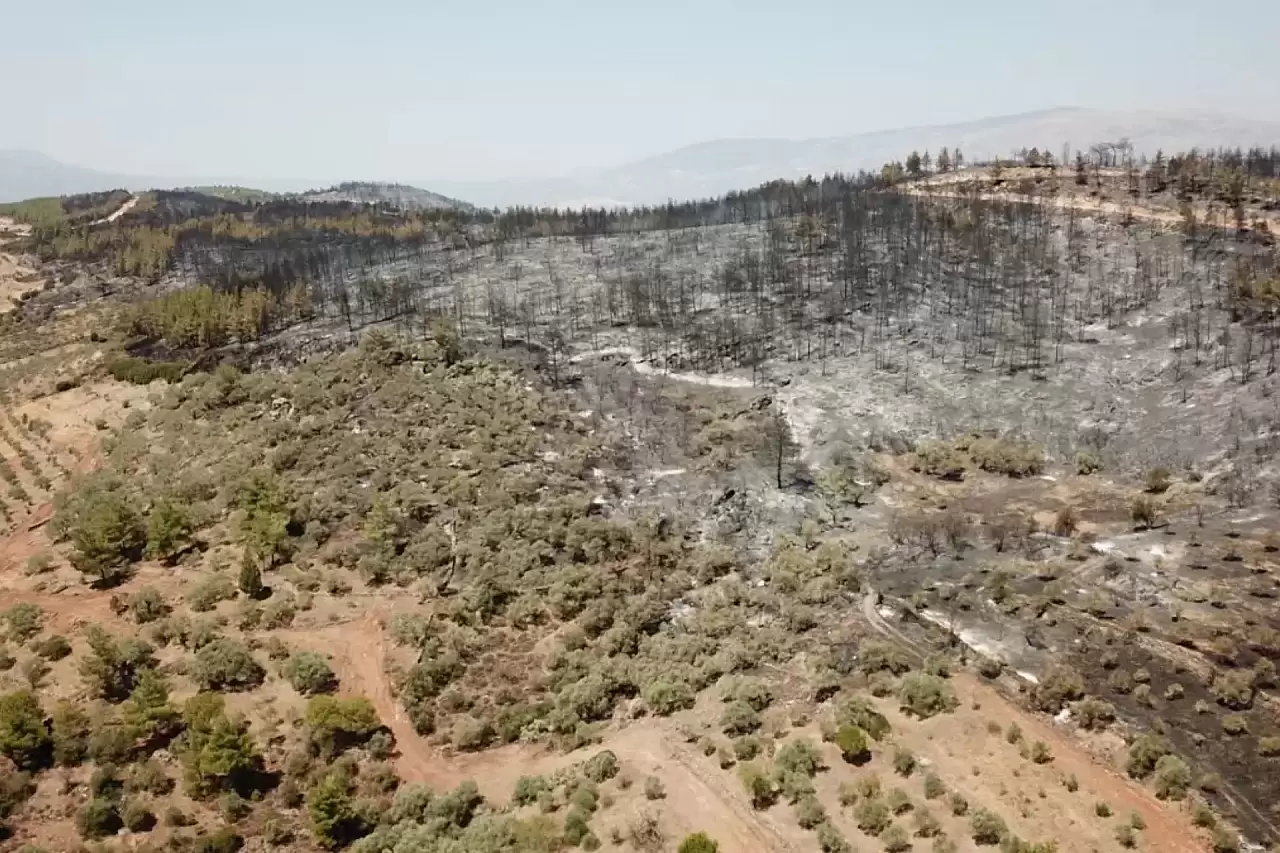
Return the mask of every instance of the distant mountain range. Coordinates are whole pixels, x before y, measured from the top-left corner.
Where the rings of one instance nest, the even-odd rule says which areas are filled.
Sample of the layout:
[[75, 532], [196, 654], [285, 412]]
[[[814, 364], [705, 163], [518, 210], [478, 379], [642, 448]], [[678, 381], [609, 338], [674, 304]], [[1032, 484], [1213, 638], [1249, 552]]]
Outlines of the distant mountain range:
[[[543, 179], [469, 181], [413, 180], [407, 183], [431, 186], [431, 192], [402, 184], [360, 184], [381, 189], [348, 193], [352, 200], [398, 200], [417, 206], [456, 205], [455, 198], [486, 207], [520, 204], [571, 206], [644, 204], [713, 196], [780, 178], [793, 179], [839, 171], [873, 170], [889, 160], [902, 159], [912, 150], [937, 152], [943, 146], [962, 149], [968, 160], [1006, 155], [1033, 145], [1058, 156], [1064, 144], [1080, 150], [1099, 142], [1128, 138], [1138, 152], [1280, 144], [1280, 121], [1264, 121], [1202, 112], [1110, 111], [1079, 108], [1061, 108], [945, 125], [924, 126], [818, 139], [724, 139], [697, 144], [611, 168]], [[118, 175], [64, 164], [33, 151], [0, 152], [0, 203], [40, 195], [57, 195], [124, 187], [132, 189], [212, 184], [239, 185], [281, 192], [299, 192], [318, 186], [318, 182], [276, 179], [186, 179]], [[312, 195], [343, 192], [342, 185]]]

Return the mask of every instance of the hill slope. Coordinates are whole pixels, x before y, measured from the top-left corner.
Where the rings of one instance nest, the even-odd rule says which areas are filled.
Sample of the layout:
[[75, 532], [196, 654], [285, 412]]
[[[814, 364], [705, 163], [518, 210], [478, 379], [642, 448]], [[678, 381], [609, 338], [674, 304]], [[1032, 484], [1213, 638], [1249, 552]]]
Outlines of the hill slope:
[[461, 210], [474, 210], [473, 206], [465, 202], [410, 185], [373, 182], [347, 182], [324, 190], [312, 191], [302, 194], [303, 199], [314, 201], [344, 201], [385, 204], [404, 210], [451, 208]]
[[38, 152], [22, 150], [0, 151], [0, 203], [22, 200], [35, 197], [97, 192], [124, 187], [139, 188], [145, 180], [137, 177], [99, 171], [60, 162]]

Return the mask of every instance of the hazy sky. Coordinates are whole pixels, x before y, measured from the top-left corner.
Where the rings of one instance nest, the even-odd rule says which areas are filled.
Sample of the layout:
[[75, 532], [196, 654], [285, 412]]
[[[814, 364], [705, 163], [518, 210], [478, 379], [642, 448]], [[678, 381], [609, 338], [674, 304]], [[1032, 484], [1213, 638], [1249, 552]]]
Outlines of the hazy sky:
[[332, 178], [489, 178], [556, 174], [617, 163], [698, 141], [735, 136], [811, 137], [961, 120], [1066, 105], [1113, 108], [1210, 108], [1256, 118], [1280, 118], [1280, 3], [1263, 1], [1224, 15], [1202, 0], [972, 0], [731, 2], [727, 0], [477, 0], [443, 3], [432, 0], [212, 0], [0, 0], [0, 66], [4, 74], [0, 148], [32, 148], [73, 163], [133, 174]]

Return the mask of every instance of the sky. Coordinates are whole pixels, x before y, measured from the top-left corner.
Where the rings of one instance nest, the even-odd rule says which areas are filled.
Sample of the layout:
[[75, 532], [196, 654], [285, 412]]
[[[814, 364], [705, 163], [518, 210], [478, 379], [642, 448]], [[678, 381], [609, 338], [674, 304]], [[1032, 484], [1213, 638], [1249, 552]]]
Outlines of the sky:
[[1280, 119], [1280, 77], [1273, 62], [1280, 45], [1280, 3], [1266, 2], [1223, 15], [1201, 0], [970, 0], [733, 2], [729, 0], [483, 0], [443, 3], [432, 0], [215, 0], [58, 0], [0, 0], [0, 149], [33, 149], [69, 163], [130, 174], [387, 179], [414, 177], [462, 180], [554, 176], [613, 165], [702, 141], [735, 137], [815, 137], [965, 120], [1062, 106], [1216, 110], [1251, 118]]

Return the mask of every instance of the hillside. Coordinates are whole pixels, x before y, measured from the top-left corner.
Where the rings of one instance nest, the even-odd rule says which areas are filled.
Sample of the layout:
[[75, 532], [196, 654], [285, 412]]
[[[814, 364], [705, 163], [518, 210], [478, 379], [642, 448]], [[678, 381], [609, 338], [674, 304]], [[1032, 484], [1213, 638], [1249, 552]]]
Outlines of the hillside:
[[1269, 222], [1280, 205], [1280, 150], [1172, 153], [1137, 170], [1098, 155], [1076, 169], [1021, 163], [934, 173], [899, 150], [885, 169], [821, 182], [776, 182], [721, 198], [614, 212], [408, 210], [347, 200], [217, 198], [200, 192], [107, 193], [3, 207], [0, 238], [21, 292], [0, 327], [0, 823], [12, 848], [388, 853], [855, 853], [1236, 852], [1280, 843], [1280, 538], [1280, 262]]
[[342, 201], [366, 204], [379, 204], [405, 210], [450, 209], [469, 211], [475, 209], [470, 204], [409, 185], [371, 182], [348, 182], [322, 190], [315, 190], [300, 194], [300, 198], [310, 201]]

